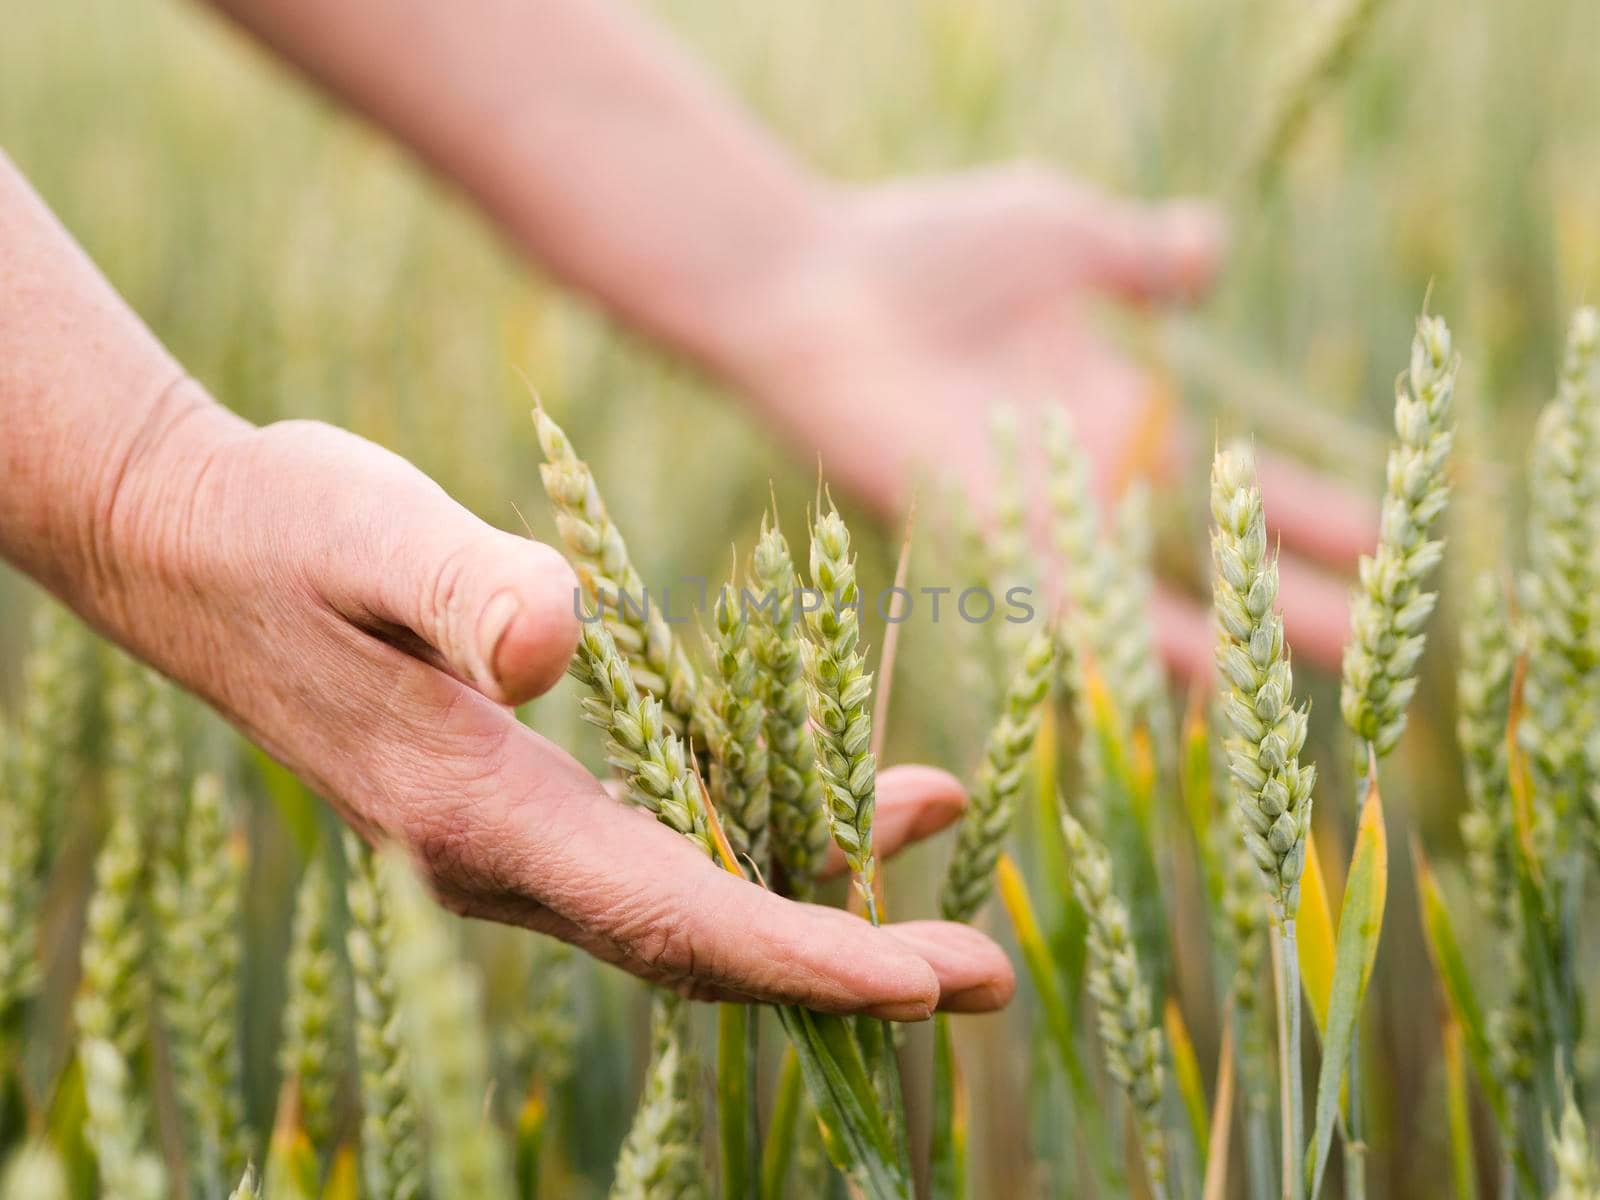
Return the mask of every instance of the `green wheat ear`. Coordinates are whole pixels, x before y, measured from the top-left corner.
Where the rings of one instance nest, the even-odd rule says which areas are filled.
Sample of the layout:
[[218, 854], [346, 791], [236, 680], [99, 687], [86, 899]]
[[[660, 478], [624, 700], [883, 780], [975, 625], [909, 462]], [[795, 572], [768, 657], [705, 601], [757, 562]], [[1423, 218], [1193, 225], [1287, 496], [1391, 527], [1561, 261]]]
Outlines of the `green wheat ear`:
[[667, 1197], [690, 1200], [706, 1195], [699, 1123], [699, 1107], [692, 1096], [697, 1076], [690, 1052], [690, 1003], [677, 995], [658, 991], [653, 997], [651, 1023], [652, 1033], [651, 1056], [642, 1098], [618, 1158], [616, 1174], [610, 1194], [612, 1200], [655, 1200]]
[[769, 754], [763, 735], [765, 716], [749, 618], [735, 578], [717, 594], [707, 641], [713, 664], [706, 696], [706, 724], [712, 756], [711, 791], [734, 851], [753, 860], [764, 875], [768, 857], [770, 803]]
[[650, 597], [620, 532], [610, 516], [587, 463], [577, 456], [568, 437], [541, 406], [534, 411], [535, 428], [546, 462], [540, 466], [541, 479], [553, 509], [558, 532], [589, 598], [602, 608], [605, 625], [626, 656], [635, 681], [643, 690], [663, 703], [675, 732], [693, 732], [701, 740], [697, 677], [660, 606]]
[[61, 1156], [47, 1140], [35, 1139], [27, 1142], [13, 1155], [0, 1178], [0, 1200], [68, 1200], [70, 1193], [66, 1167]]
[[[1381, 758], [1396, 745], [1405, 727], [1405, 710], [1417, 686], [1416, 669], [1426, 641], [1422, 628], [1435, 606], [1438, 593], [1424, 590], [1423, 583], [1443, 556], [1443, 542], [1430, 536], [1450, 496], [1446, 473], [1452, 444], [1451, 407], [1458, 362], [1444, 320], [1425, 315], [1418, 320], [1409, 370], [1397, 386], [1394, 419], [1397, 441], [1389, 456], [1379, 544], [1374, 555], [1361, 558], [1360, 582], [1351, 603], [1351, 636], [1344, 650], [1340, 710], [1348, 727]], [[1363, 747], [1357, 758], [1364, 768], [1367, 754]]]
[[764, 737], [768, 751], [771, 845], [791, 895], [809, 900], [826, 855], [829, 834], [808, 709], [803, 660], [803, 632], [795, 610], [798, 581], [788, 545], [774, 517], [765, 515], [751, 565], [762, 605], [752, 620], [750, 636], [764, 708]]
[[261, 1200], [261, 1194], [259, 1177], [253, 1164], [248, 1164], [245, 1169], [238, 1184], [229, 1195], [229, 1200]]
[[162, 952], [167, 961], [162, 1008], [179, 1095], [188, 1126], [192, 1173], [213, 1194], [238, 1175], [246, 1163], [249, 1139], [244, 1125], [240, 1054], [235, 1030], [239, 1012], [240, 910], [247, 858], [220, 780], [208, 775], [196, 780], [178, 841], [182, 862], [157, 863], [155, 905], [162, 933]]
[[1087, 918], [1088, 988], [1096, 1002], [1097, 1022], [1108, 1072], [1128, 1096], [1137, 1120], [1143, 1155], [1152, 1190], [1159, 1196], [1166, 1196], [1166, 1136], [1161, 1114], [1164, 1092], [1165, 1037], [1156, 1019], [1148, 987], [1141, 976], [1127, 910], [1115, 894], [1109, 853], [1071, 815], [1062, 813], [1062, 828], [1071, 866], [1073, 891]]
[[83, 1070], [87, 1115], [84, 1127], [85, 1137], [93, 1150], [103, 1193], [118, 1200], [166, 1200], [166, 1174], [160, 1158], [145, 1146], [148, 1119], [142, 1100], [135, 1095], [128, 1062], [113, 1042], [94, 1036], [80, 1037], [79, 1052]]
[[325, 855], [317, 850], [308, 861], [296, 896], [287, 973], [288, 979], [280, 1061], [283, 1078], [296, 1081], [301, 1125], [318, 1158], [330, 1150], [335, 1130], [335, 1106], [342, 1054], [340, 1023], [344, 1007], [343, 978], [335, 945], [333, 891]]
[[454, 954], [439, 910], [429, 901], [402, 852], [391, 848], [383, 853], [378, 874], [393, 904], [394, 969], [402, 1017], [418, 1092], [429, 1129], [428, 1165], [432, 1196], [473, 1197], [479, 1200], [509, 1200], [514, 1195], [509, 1156], [498, 1129], [483, 1118], [489, 1088], [488, 1045], [481, 1003], [481, 986], [477, 973]]
[[1600, 1192], [1600, 1169], [1595, 1162], [1587, 1129], [1569, 1086], [1566, 1091], [1559, 1127], [1550, 1137], [1550, 1154], [1556, 1170], [1556, 1183], [1551, 1195], [1552, 1200], [1593, 1200]]
[[1306, 708], [1294, 706], [1290, 663], [1277, 604], [1278, 582], [1276, 556], [1269, 555], [1263, 510], [1252, 461], [1239, 451], [1222, 450], [1215, 458], [1212, 475], [1214, 603], [1219, 633], [1217, 656], [1224, 708], [1232, 731], [1226, 744], [1244, 842], [1280, 915], [1292, 918], [1297, 906], [1307, 837], [1310, 827], [1315, 767], [1298, 763], [1307, 732]]
[[1572, 317], [1557, 396], [1542, 412], [1536, 431], [1530, 481], [1529, 568], [1521, 580], [1528, 656], [1524, 715], [1518, 731], [1532, 771], [1542, 849], [1563, 849], [1571, 814], [1585, 798], [1595, 765], [1586, 762], [1586, 744], [1593, 739], [1597, 696], [1593, 670], [1599, 658], [1600, 567], [1595, 556], [1600, 500], [1600, 313], [1584, 307]]
[[23, 664], [21, 706], [13, 736], [0, 726], [0, 789], [6, 793], [0, 807], [0, 1039], [4, 1039], [38, 985], [38, 907], [55, 831], [83, 769], [90, 687], [95, 675], [96, 644], [79, 622], [56, 604], [47, 602], [39, 607], [32, 625], [31, 647]]
[[1462, 749], [1469, 806], [1460, 823], [1475, 895], [1485, 912], [1504, 929], [1511, 926], [1515, 911], [1514, 828], [1506, 730], [1510, 714], [1515, 655], [1511, 637], [1511, 619], [1499, 580], [1491, 573], [1475, 580], [1470, 606], [1461, 628], [1460, 664], [1457, 680], [1457, 737]]
[[1043, 710], [1057, 668], [1055, 639], [1048, 628], [1035, 633], [1021, 656], [1016, 675], [1007, 691], [1002, 712], [989, 736], [940, 895], [940, 910], [946, 920], [971, 921], [992, 892], [995, 864], [1009, 832], [1017, 798], [1026, 783]]
[[355, 1042], [362, 1106], [360, 1161], [366, 1194], [386, 1200], [413, 1200], [422, 1194], [423, 1172], [418, 1111], [412, 1083], [409, 1051], [404, 1041], [393, 963], [395, 932], [392, 905], [374, 853], [353, 831], [345, 830], [343, 836], [347, 875], [346, 896], [350, 919], [345, 939], [354, 983]]
[[812, 529], [810, 556], [811, 587], [821, 600], [806, 612], [805, 678], [828, 824], [866, 900], [870, 913], [876, 912], [873, 883], [877, 868], [871, 840], [876, 799], [876, 761], [870, 745], [872, 677], [865, 669], [859, 626], [860, 596], [849, 532], [839, 512], [830, 505], [829, 511], [818, 514]]

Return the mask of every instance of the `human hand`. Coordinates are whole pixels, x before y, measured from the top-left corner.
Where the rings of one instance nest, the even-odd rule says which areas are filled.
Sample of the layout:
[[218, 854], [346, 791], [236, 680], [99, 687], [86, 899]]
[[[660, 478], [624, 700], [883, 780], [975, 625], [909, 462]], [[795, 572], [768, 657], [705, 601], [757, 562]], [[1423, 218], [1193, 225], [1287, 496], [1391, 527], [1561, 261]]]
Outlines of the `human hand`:
[[[734, 378], [807, 453], [820, 452], [827, 474], [883, 513], [894, 511], [919, 472], [962, 481], [981, 515], [988, 512], [993, 488], [989, 406], [1002, 401], [1017, 407], [1025, 428], [1038, 427], [1044, 405], [1066, 407], [1106, 492], [1150, 428], [1153, 381], [1097, 334], [1086, 311], [1097, 298], [1137, 306], [1185, 302], [1204, 292], [1218, 269], [1224, 237], [1215, 214], [1193, 205], [1146, 206], [1102, 197], [1043, 170], [1010, 169], [874, 188], [833, 202], [809, 250], [759, 302], [772, 319], [732, 357]], [[1314, 661], [1335, 667], [1347, 629], [1347, 585], [1318, 568], [1349, 569], [1375, 539], [1378, 519], [1372, 505], [1287, 461], [1262, 455], [1260, 484], [1285, 552], [1280, 564], [1286, 627], [1291, 641]], [[1162, 588], [1156, 599], [1160, 643], [1169, 664], [1191, 678], [1210, 672], [1213, 640], [1209, 620], [1198, 605]], [[1186, 440], [1180, 422], [1169, 422], [1156, 466], [1169, 475]], [[1027, 472], [1042, 516], [1038, 439], [1023, 438]]]
[[[200, 694], [336, 805], [361, 831], [407, 844], [445, 904], [463, 913], [522, 925], [563, 938], [644, 978], [702, 998], [795, 1002], [825, 1010], [920, 1020], [936, 1007], [979, 1011], [1004, 1005], [1015, 983], [1001, 949], [970, 927], [912, 921], [879, 930], [842, 911], [787, 901], [716, 868], [686, 841], [641, 812], [619, 804], [568, 754], [517, 722], [507, 706], [543, 693], [560, 678], [577, 641], [573, 573], [554, 549], [481, 524], [406, 462], [344, 431], [304, 421], [253, 429], [218, 409], [191, 383], [169, 390], [103, 502], [95, 555], [101, 574], [79, 599], [96, 622]], [[881, 775], [878, 837], [884, 854], [954, 821], [965, 801], [955, 780], [928, 768], [899, 768]]]

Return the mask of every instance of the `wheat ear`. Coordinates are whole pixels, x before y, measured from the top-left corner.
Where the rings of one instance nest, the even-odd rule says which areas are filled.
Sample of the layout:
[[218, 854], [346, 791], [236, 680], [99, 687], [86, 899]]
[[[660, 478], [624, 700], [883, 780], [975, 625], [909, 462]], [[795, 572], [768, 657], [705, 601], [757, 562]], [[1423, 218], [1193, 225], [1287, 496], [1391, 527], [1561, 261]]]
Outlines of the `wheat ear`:
[[1056, 669], [1056, 642], [1048, 629], [1035, 632], [1023, 653], [1014, 678], [1007, 691], [1001, 714], [989, 736], [940, 894], [940, 910], [946, 920], [971, 921], [992, 892], [995, 864], [1010, 829], [1015, 803], [1027, 779], [1042, 712]]
[[1510, 927], [1514, 906], [1514, 832], [1506, 736], [1510, 709], [1515, 655], [1502, 587], [1491, 573], [1475, 579], [1469, 610], [1463, 622], [1460, 637], [1460, 666], [1457, 678], [1457, 739], [1462, 748], [1469, 807], [1461, 819], [1461, 830], [1476, 896], [1484, 911], [1503, 928]]
[[1073, 873], [1072, 889], [1087, 918], [1088, 987], [1096, 1002], [1097, 1024], [1109, 1073], [1127, 1095], [1136, 1118], [1143, 1157], [1152, 1192], [1160, 1200], [1166, 1196], [1166, 1138], [1161, 1112], [1163, 1100], [1165, 1040], [1152, 1008], [1149, 990], [1140, 974], [1128, 912], [1114, 891], [1109, 853], [1070, 814], [1062, 814], [1063, 833]]
[[80, 1038], [79, 1053], [83, 1071], [87, 1115], [83, 1131], [94, 1153], [103, 1194], [122, 1200], [163, 1200], [167, 1195], [166, 1174], [161, 1160], [145, 1145], [148, 1117], [141, 1100], [134, 1094], [128, 1063], [112, 1041], [92, 1036]]
[[70, 1194], [66, 1167], [60, 1155], [51, 1143], [42, 1139], [32, 1139], [24, 1144], [11, 1158], [0, 1177], [0, 1200], [68, 1200]]
[[260, 1180], [257, 1172], [253, 1164], [248, 1164], [245, 1168], [237, 1185], [229, 1195], [229, 1200], [261, 1200]]
[[691, 768], [683, 743], [666, 724], [661, 703], [655, 697], [639, 693], [628, 666], [607, 628], [598, 623], [584, 624], [576, 656], [568, 670], [591, 690], [582, 700], [584, 718], [607, 734], [608, 761], [622, 775], [629, 788], [629, 800], [652, 812], [662, 823], [696, 842], [710, 856], [713, 847], [699, 782]]
[[805, 613], [807, 637], [804, 659], [808, 704], [815, 733], [818, 766], [823, 785], [825, 810], [831, 835], [840, 846], [875, 921], [876, 901], [873, 889], [877, 866], [872, 847], [876, 762], [870, 746], [872, 677], [865, 669], [859, 629], [860, 596], [848, 529], [832, 502], [827, 512], [818, 515], [812, 529], [810, 552], [811, 587], [819, 602]]
[[1423, 590], [1424, 581], [1443, 556], [1443, 542], [1430, 536], [1450, 496], [1446, 473], [1452, 442], [1451, 405], [1458, 360], [1452, 349], [1450, 331], [1442, 319], [1425, 315], [1418, 320], [1409, 370], [1397, 386], [1394, 421], [1398, 441], [1389, 455], [1379, 543], [1375, 554], [1360, 559], [1360, 583], [1351, 601], [1351, 635], [1344, 650], [1340, 709], [1346, 724], [1363, 743], [1358, 762], [1365, 768], [1368, 745], [1380, 759], [1395, 746], [1405, 726], [1405, 710], [1417, 686], [1416, 670], [1425, 642], [1423, 626], [1436, 605], [1437, 593]]
[[419, 1120], [411, 1073], [410, 1055], [404, 1039], [392, 959], [395, 951], [394, 914], [374, 852], [352, 831], [343, 834], [347, 870], [346, 897], [350, 919], [345, 937], [352, 975], [355, 1022], [354, 1035], [362, 1108], [360, 1160], [365, 1193], [379, 1200], [413, 1200], [422, 1194], [423, 1176]]
[[[639, 694], [622, 655], [606, 629], [597, 623], [584, 625], [572, 672], [591, 689], [583, 701], [585, 717], [608, 734], [609, 759], [628, 783], [631, 798], [677, 832], [689, 838], [710, 856], [714, 850], [700, 783], [689, 764], [682, 742], [664, 723], [657, 699]], [[680, 1164], [695, 1160], [700, 1117], [692, 1086], [687, 1018], [677, 997], [662, 993], [653, 997], [651, 1058], [645, 1089], [618, 1162], [616, 1188], [642, 1188], [650, 1179], [681, 1180]], [[614, 1191], [613, 1195], [646, 1195], [644, 1191]]]
[[1214, 459], [1211, 488], [1214, 615], [1219, 629], [1217, 658], [1223, 691], [1223, 707], [1232, 731], [1226, 743], [1241, 836], [1271, 899], [1277, 935], [1277, 1010], [1279, 1035], [1282, 1174], [1286, 1199], [1303, 1195], [1304, 1107], [1300, 1053], [1300, 991], [1295, 920], [1311, 818], [1315, 768], [1298, 762], [1308, 729], [1306, 709], [1294, 705], [1291, 670], [1281, 617], [1276, 610], [1278, 580], [1275, 556], [1269, 557], [1263, 510], [1252, 461], [1243, 453], [1224, 450]]
[[167, 1027], [178, 1090], [191, 1133], [192, 1173], [213, 1195], [245, 1167], [249, 1143], [244, 1124], [240, 1058], [236, 1029], [239, 1008], [240, 910], [245, 864], [244, 842], [236, 836], [230, 807], [219, 778], [208, 775], [196, 780], [181, 830], [181, 864], [157, 863], [156, 906], [163, 934], [164, 979], [171, 981], [163, 993], [162, 1015]]
[[1596, 1164], [1587, 1129], [1569, 1086], [1567, 1090], [1558, 1128], [1550, 1138], [1550, 1154], [1556, 1170], [1556, 1181], [1550, 1200], [1596, 1200], [1600, 1195], [1600, 1168]]
[[287, 998], [283, 1016], [280, 1064], [284, 1078], [296, 1082], [301, 1127], [318, 1158], [331, 1150], [336, 1118], [335, 1106], [342, 1055], [340, 1024], [344, 1010], [344, 982], [335, 941], [333, 888], [325, 855], [318, 849], [307, 862], [296, 897], [287, 970]]
[[790, 893], [799, 899], [809, 898], [825, 857], [829, 834], [807, 704], [801, 627], [795, 610], [798, 581], [788, 545], [775, 519], [764, 515], [752, 565], [762, 604], [750, 627], [752, 650], [759, 673], [759, 687], [764, 700], [764, 733], [768, 754], [772, 848]]
[[695, 1073], [690, 1055], [689, 1002], [671, 993], [657, 992], [653, 998], [651, 1021], [651, 1053], [643, 1096], [618, 1158], [616, 1175], [610, 1194], [613, 1200], [688, 1200], [706, 1195], [704, 1180], [705, 1169], [700, 1152], [699, 1108], [694, 1099]]
[[1524, 714], [1518, 731], [1536, 783], [1542, 838], [1560, 842], [1565, 836], [1566, 818], [1585, 793], [1585, 746], [1595, 720], [1596, 604], [1600, 602], [1600, 572], [1596, 563], [1596, 506], [1600, 497], [1600, 314], [1586, 307], [1574, 314], [1569, 331], [1563, 369], [1556, 396], [1541, 415], [1535, 436], [1529, 526], [1529, 568], [1522, 580], [1528, 659]]
[[540, 468], [541, 479], [553, 507], [559, 534], [589, 597], [597, 604], [609, 631], [627, 656], [636, 683], [665, 704], [676, 732], [697, 730], [697, 677], [660, 607], [652, 601], [641, 576], [634, 566], [623, 537], [610, 516], [587, 463], [580, 459], [563, 431], [540, 406], [534, 413], [536, 431], [546, 461]]
[[770, 799], [768, 746], [763, 739], [765, 712], [760, 693], [749, 619], [735, 579], [717, 594], [707, 641], [713, 664], [706, 707], [715, 719], [706, 723], [717, 731], [711, 740], [712, 762], [712, 793], [734, 851], [751, 859], [764, 873], [768, 858]]
[[0, 808], [0, 1037], [16, 1019], [20, 1007], [37, 989], [38, 903], [53, 832], [81, 774], [88, 708], [87, 693], [93, 670], [93, 644], [79, 623], [58, 606], [48, 602], [39, 608], [32, 625], [31, 649], [23, 666], [22, 702], [15, 737], [0, 747], [0, 784], [8, 794]]
[[487, 1043], [481, 1008], [481, 984], [475, 971], [453, 954], [440, 914], [425, 895], [402, 853], [392, 850], [385, 852], [378, 871], [392, 905], [394, 968], [401, 1011], [417, 1088], [430, 1129], [428, 1164], [432, 1194], [439, 1197], [472, 1197], [476, 1200], [507, 1200], [514, 1195], [508, 1157], [497, 1129], [483, 1118], [489, 1080]]
[[1306, 735], [1306, 709], [1294, 705], [1290, 662], [1280, 614], [1276, 610], [1278, 579], [1275, 556], [1270, 556], [1260, 495], [1250, 458], [1241, 452], [1225, 450], [1217, 455], [1212, 474], [1214, 601], [1219, 631], [1217, 658], [1223, 688], [1223, 707], [1232, 731], [1226, 743], [1244, 841], [1280, 914], [1291, 917], [1296, 909], [1311, 815], [1315, 767], [1298, 763]]

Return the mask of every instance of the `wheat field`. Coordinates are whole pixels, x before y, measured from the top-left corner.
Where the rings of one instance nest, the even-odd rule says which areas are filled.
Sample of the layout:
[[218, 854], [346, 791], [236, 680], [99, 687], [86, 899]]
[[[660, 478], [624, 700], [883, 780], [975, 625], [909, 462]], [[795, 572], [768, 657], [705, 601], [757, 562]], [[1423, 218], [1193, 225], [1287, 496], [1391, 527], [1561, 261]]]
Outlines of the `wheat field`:
[[[1539, 562], [1526, 534], [1537, 413], [1555, 395], [1569, 320], [1600, 275], [1600, 78], [1591, 68], [1600, 12], [1578, 0], [1509, 5], [1390, 0], [1337, 88], [1313, 109], [1268, 195], [1244, 211], [1217, 294], [1164, 342], [1130, 319], [1115, 334], [1161, 368], [1207, 433], [1292, 449], [1379, 498], [1396, 391], [1419, 310], [1445, 315], [1459, 356], [1445, 554], [1405, 731], [1380, 773], [1389, 858], [1381, 947], [1360, 1020], [1367, 1190], [1379, 1197], [1498, 1194], [1505, 1138], [1442, 989], [1423, 914], [1448, 911], [1486, 1008], [1499, 1005], [1504, 933], [1475, 906], [1484, 887], [1461, 839], [1476, 761], [1458, 728], [1461, 633], [1483, 640], [1478, 575]], [[593, 471], [646, 581], [726, 576], [729, 542], [749, 551], [775, 501], [800, 562], [817, 464], [796, 461], [724, 396], [527, 269], [465, 206], [369, 129], [333, 109], [201, 8], [165, 2], [10, 5], [0, 37], [0, 142], [131, 304], [212, 393], [256, 422], [307, 415], [338, 423], [405, 455], [490, 523], [555, 540], [522, 371]], [[1065, 5], [1023, 0], [823, 0], [801, 7], [660, 0], [649, 7], [820, 169], [861, 181], [1027, 157], [1133, 195], [1220, 194], [1286, 58], [1319, 7], [1251, 0]], [[186, 801], [186, 831], [230, 859], [243, 880], [234, 1079], [247, 1148], [217, 1137], [204, 1171], [182, 1135], [182, 1069], [135, 1061], [131, 1096], [150, 1072], [163, 1076], [138, 1119], [89, 1116], [131, 1130], [194, 1191], [267, 1159], [287, 1080], [317, 1074], [325, 1095], [296, 1094], [302, 1125], [323, 1124], [322, 1194], [391, 1194], [336, 1151], [370, 1136], [373, 1053], [346, 1025], [387, 986], [339, 964], [331, 1017], [306, 1008], [322, 971], [308, 861], [335, 873], [321, 952], [344, 965], [363, 879], [376, 896], [389, 867], [346, 848], [322, 803], [199, 710], [176, 706], [185, 773], [218, 780], [230, 818], [208, 831], [203, 802]], [[398, 1175], [482, 1169], [515, 1177], [516, 1195], [606, 1195], [667, 1021], [642, 986], [520, 932], [436, 915], [394, 879], [398, 980], [464, 958], [474, 984], [423, 1006], [443, 1028], [461, 1011], [481, 1020], [483, 1045], [460, 1047], [461, 1074], [428, 1083], [488, 1094], [486, 1124], [465, 1123], [460, 1163], [399, 1163]], [[974, 918], [1010, 949], [1024, 983], [1006, 1013], [909, 1029], [900, 1048], [911, 1161], [929, 1157], [944, 1038], [963, 1067], [971, 1196], [1146, 1195], [1140, 1162], [1171, 1159], [1174, 1195], [1191, 1194], [1202, 1155], [1170, 1025], [1160, 1123], [1178, 1148], [1149, 1153], [1138, 1098], [1105, 1105], [1126, 1149], [1107, 1188], [1075, 1130], [1084, 1113], [1057, 1056], [1051, 1000], [1030, 983], [1012, 904], [994, 901]], [[40, 994], [15, 1045], [25, 1091], [51, 1087], [86, 1024], [108, 1046], [126, 1035], [84, 1002], [83, 974], [105, 883], [119, 761], [152, 771], [136, 747], [119, 760], [113, 683], [97, 649], [82, 685], [107, 700], [62, 754], [80, 761], [44, 898]], [[1176, 998], [1207, 1100], [1216, 1089], [1230, 964], [1217, 959], [1206, 907], [1208, 856], [1184, 821], [1180, 727], [1190, 696], [1162, 694], [1172, 736], [1155, 750], [1167, 883], [1163, 994]], [[1000, 868], [1001, 900], [1026, 891], [1056, 955], [1093, 898], [1056, 885], [1039, 777], [1077, 813], [1098, 768], [1074, 743], [1095, 715], [1062, 684], [1013, 798], [1022, 830]], [[928, 761], [974, 779], [996, 708], [974, 701], [951, 630], [911, 624], [899, 651], [885, 761]], [[1301, 760], [1319, 766], [1313, 832], [1336, 912], [1355, 843], [1359, 771], [1341, 717], [1340, 680], [1296, 663], [1290, 698], [1310, 708]], [[1207, 436], [1152, 526], [1161, 564], [1211, 602]], [[14, 729], [25, 711], [41, 596], [24, 579], [1, 574], [0, 709]], [[950, 854], [966, 832], [945, 836], [882, 867], [897, 914], [939, 912]], [[573, 679], [527, 708], [528, 722], [604, 770], [603, 738], [582, 719], [583, 681]], [[1094, 1001], [1129, 993], [1090, 969], [1087, 993], [1066, 999], [1101, 1095], [1120, 1094]], [[844, 503], [863, 588], [892, 581], [899, 535]], [[709, 1099], [717, 1019], [708, 1008], [682, 1016], [705, 1059], [686, 1087]], [[789, 1194], [847, 1187], [801, 1138]], [[1229, 1196], [1253, 1193], [1241, 1067]], [[782, 1094], [781, 1031], [771, 1022], [758, 1072], [764, 1111]], [[295, 1040], [322, 1036], [341, 1047], [327, 1074], [294, 1066]], [[1547, 1173], [1586, 1149], [1556, 1114]], [[1593, 1044], [1577, 1040], [1572, 1082], [1596, 1080]], [[914, 545], [914, 571], [941, 570], [937, 535]], [[1314, 1098], [1320, 1056], [1307, 1009], [1306, 1090]], [[79, 1069], [114, 1085], [117, 1066], [95, 1050]], [[868, 605], [861, 637], [874, 656], [886, 630]], [[1593, 940], [1575, 940], [1573, 976], [1594, 966]], [[1065, 863], [1094, 863], [1094, 847], [1067, 837]], [[1349, 1186], [1336, 1137], [1328, 1191]], [[1270, 1026], [1271, 952], [1256, 973]], [[1099, 945], [1117, 945], [1115, 913], [1100, 911]], [[1470, 1134], [1472, 1194], [1462, 1176], [1462, 1130]], [[714, 1175], [715, 1135], [705, 1135], [702, 1175]], [[1, 1104], [0, 1136], [23, 1139]], [[68, 1195], [97, 1194], [80, 1170]], [[1120, 1053], [1140, 1060], [1136, 1029]]]

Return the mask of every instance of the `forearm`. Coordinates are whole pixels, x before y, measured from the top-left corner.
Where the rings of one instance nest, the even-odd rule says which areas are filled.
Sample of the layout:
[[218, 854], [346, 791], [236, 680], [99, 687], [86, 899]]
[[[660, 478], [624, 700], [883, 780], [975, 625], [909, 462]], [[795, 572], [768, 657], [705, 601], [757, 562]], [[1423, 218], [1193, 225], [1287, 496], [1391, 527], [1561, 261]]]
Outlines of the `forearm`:
[[0, 462], [0, 554], [102, 623], [115, 620], [108, 608], [117, 577], [157, 549], [135, 545], [133, 512], [155, 502], [154, 489], [183, 486], [184, 471], [147, 472], [141, 468], [156, 449], [194, 464], [218, 440], [244, 424], [211, 402], [120, 300], [5, 156], [0, 153]]
[[214, 0], [225, 10], [322, 84], [377, 120], [470, 194], [532, 258], [638, 327], [723, 374], [736, 374], [747, 341], [759, 338], [763, 293], [780, 283], [817, 234], [824, 206], [819, 185], [670, 43], [635, 14], [605, 0], [390, 0]]

